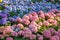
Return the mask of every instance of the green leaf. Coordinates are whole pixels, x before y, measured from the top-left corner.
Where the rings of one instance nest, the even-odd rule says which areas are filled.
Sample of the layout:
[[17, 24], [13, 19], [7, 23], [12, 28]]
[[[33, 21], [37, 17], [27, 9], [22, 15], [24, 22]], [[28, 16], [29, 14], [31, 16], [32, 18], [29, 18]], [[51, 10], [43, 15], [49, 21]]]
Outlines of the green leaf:
[[40, 19], [38, 20], [42, 22], [46, 19], [42, 18]]
[[25, 13], [27, 12], [23, 12], [23, 15], [27, 14]]
[[13, 17], [15, 13], [14, 12], [10, 12], [10, 16]]
[[60, 21], [57, 22], [60, 24]]
[[1, 39], [0, 37], [0, 40], [5, 40], [5, 38], [3, 38]]
[[1, 6], [0, 5], [0, 10], [4, 10], [5, 8]]
[[21, 10], [17, 10], [17, 13], [21, 12], [19, 11]]
[[49, 29], [45, 26], [42, 26], [38, 31], [39, 33], [43, 33], [43, 31]]
[[29, 38], [23, 38], [23, 40], [29, 40]]
[[56, 25], [54, 29], [57, 31], [58, 31], [59, 27], [57, 26]]

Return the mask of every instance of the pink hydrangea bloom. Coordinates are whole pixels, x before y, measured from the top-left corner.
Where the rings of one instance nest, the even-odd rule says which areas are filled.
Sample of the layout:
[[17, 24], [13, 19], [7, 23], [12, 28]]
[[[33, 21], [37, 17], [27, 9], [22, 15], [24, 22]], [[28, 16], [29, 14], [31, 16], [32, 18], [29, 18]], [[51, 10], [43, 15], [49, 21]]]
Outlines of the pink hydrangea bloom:
[[25, 23], [23, 24], [27, 25], [31, 22], [30, 21], [26, 19], [22, 19], [22, 23]]
[[22, 22], [22, 19], [18, 17], [19, 18], [16, 18], [17, 23], [18, 22]]
[[39, 22], [38, 25], [42, 26], [44, 24], [41, 22]]
[[44, 30], [43, 34], [46, 38], [50, 38], [52, 35], [50, 31], [51, 30]]
[[37, 16], [37, 13], [35, 12], [30, 12], [32, 16]]
[[45, 13], [45, 16], [47, 17], [51, 16], [47, 13]]
[[24, 15], [22, 18], [22, 19], [26, 19], [29, 20], [29, 16], [28, 15]]
[[32, 25], [36, 25], [34, 26], [38, 27], [38, 24], [34, 21], [33, 21], [29, 24]]
[[23, 29], [24, 28], [23, 24], [19, 23], [17, 26], [18, 28]]
[[47, 21], [51, 23], [51, 22], [55, 20], [51, 19], [48, 19]]
[[54, 17], [48, 13], [45, 13], [45, 17], [46, 17], [50, 19], [52, 19], [50, 18], [54, 19]]
[[3, 34], [10, 33], [10, 32], [14, 32], [11, 28], [11, 26], [6, 26], [3, 32]]
[[30, 37], [30, 36], [32, 33], [30, 29], [28, 28], [26, 28], [22, 31], [24, 31], [23, 36], [26, 37]]
[[51, 37], [50, 40], [59, 40], [59, 37], [56, 35], [55, 35]]
[[18, 32], [18, 35], [20, 35], [24, 36], [25, 32], [26, 31], [22, 30]]
[[29, 18], [29, 20], [32, 16], [32, 14], [28, 14]]
[[60, 13], [55, 14], [60, 17]]
[[54, 17], [57, 15], [52, 12], [50, 12], [48, 13]]
[[55, 9], [52, 9], [51, 12], [55, 13], [56, 12]]
[[35, 33], [39, 30], [38, 29], [35, 25], [29, 25], [30, 30]]
[[31, 25], [35, 25], [39, 30], [41, 26], [39, 25], [34, 21], [33, 21], [29, 24]]
[[55, 19], [53, 18], [55, 17], [51, 16], [48, 18]]
[[37, 34], [38, 38], [38, 40], [43, 40], [43, 36], [39, 34]]
[[13, 40], [13, 38], [11, 37], [7, 37], [6, 40]]
[[35, 21], [31, 21], [30, 25], [35, 25], [36, 27], [37, 23]]
[[21, 29], [18, 33], [18, 37], [19, 36], [23, 34], [23, 31]]
[[18, 36], [17, 32], [11, 32], [11, 36], [16, 36], [17, 37]]
[[50, 15], [47, 13], [45, 13], [45, 18], [50, 18]]
[[38, 21], [39, 20], [38, 16], [34, 16], [29, 19], [32, 21]]
[[37, 38], [39, 39], [37, 40], [43, 40], [43, 37], [41, 36]]
[[45, 16], [43, 12], [44, 11], [39, 11], [38, 13], [39, 17], [44, 18], [45, 18]]
[[44, 21], [43, 24], [45, 26], [49, 26], [49, 22], [48, 21]]
[[53, 22], [52, 20], [52, 25], [57, 25], [58, 24], [56, 20], [54, 20]]
[[36, 35], [35, 34], [31, 34], [33, 35], [30, 35], [30, 39], [33, 40], [31, 39], [36, 39]]
[[55, 12], [56, 12], [60, 13], [60, 10], [56, 9], [55, 8]]

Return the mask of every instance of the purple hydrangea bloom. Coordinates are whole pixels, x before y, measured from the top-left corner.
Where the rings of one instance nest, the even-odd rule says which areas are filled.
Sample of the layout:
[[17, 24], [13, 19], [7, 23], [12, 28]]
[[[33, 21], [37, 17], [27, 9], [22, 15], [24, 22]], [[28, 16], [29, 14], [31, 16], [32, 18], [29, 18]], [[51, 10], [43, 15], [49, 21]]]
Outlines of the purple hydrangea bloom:
[[35, 25], [29, 25], [29, 28], [32, 32], [37, 33], [38, 29]]
[[15, 20], [15, 19], [11, 17], [10, 16], [9, 21], [14, 22]]
[[60, 37], [60, 33], [57, 31], [55, 31], [54, 35], [56, 35]]
[[55, 29], [51, 28], [47, 29], [50, 30], [50, 31], [53, 35], [55, 33]]
[[37, 38], [39, 39], [37, 40], [43, 40], [43, 36], [41, 36]]
[[30, 37], [31, 34], [32, 36], [32, 33], [30, 29], [29, 28], [26, 28], [22, 31], [24, 32], [23, 35], [25, 37]]
[[44, 30], [43, 35], [48, 38], [50, 38], [52, 34], [51, 34], [50, 30]]
[[51, 37], [50, 40], [59, 40], [59, 37], [56, 35], [55, 35]]
[[0, 20], [0, 24], [3, 25], [7, 24], [7, 21], [5, 19], [1, 19], [3, 20]]

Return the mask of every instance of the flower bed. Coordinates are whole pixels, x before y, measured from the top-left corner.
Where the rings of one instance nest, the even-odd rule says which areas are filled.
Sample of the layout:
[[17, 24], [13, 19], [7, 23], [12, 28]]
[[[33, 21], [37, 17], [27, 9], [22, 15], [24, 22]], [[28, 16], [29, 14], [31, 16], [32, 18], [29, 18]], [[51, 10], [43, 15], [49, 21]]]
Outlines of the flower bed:
[[[26, 15], [23, 16], [22, 18], [18, 17], [16, 19], [11, 18], [10, 20], [6, 20], [10, 18], [10, 16], [7, 17], [6, 15], [7, 15], [8, 13], [6, 15], [2, 13], [0, 15], [3, 18], [0, 20], [1, 23], [0, 23], [0, 40], [60, 40], [60, 10], [53, 10], [46, 13], [44, 13], [43, 11], [40, 11], [38, 12], [37, 13], [33, 11], [33, 12], [31, 12]], [[4, 21], [6, 21], [8, 23], [6, 24]], [[1, 20], [3, 20], [4, 19], [4, 21], [1, 22]], [[4, 12], [5, 13], [5, 12]], [[4, 15], [4, 16], [3, 16]], [[10, 23], [10, 24], [9, 24]], [[2, 25], [1, 25], [2, 24]], [[9, 25], [8, 24], [9, 24]]]
[[58, 0], [0, 0], [0, 40], [60, 40], [60, 2], [59, 4], [60, 1]]

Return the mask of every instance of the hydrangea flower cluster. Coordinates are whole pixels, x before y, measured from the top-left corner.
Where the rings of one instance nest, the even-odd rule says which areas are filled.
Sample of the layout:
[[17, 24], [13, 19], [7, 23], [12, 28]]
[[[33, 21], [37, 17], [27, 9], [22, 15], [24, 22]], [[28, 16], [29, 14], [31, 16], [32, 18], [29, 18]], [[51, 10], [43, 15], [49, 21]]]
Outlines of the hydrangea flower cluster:
[[[1, 16], [1, 20], [0, 21], [2, 23], [6, 24], [6, 25], [3, 25], [1, 26], [1, 24], [0, 24], [0, 39], [2, 40], [3, 38], [4, 40], [25, 40], [26, 39], [26, 40], [60, 40], [60, 10], [54, 9], [54, 10], [52, 10], [45, 13], [43, 11], [39, 11], [39, 12], [34, 12], [35, 11], [31, 12], [26, 15], [25, 15], [21, 18], [19, 16], [17, 17], [10, 16], [11, 14], [8, 13], [8, 12], [6, 13], [6, 11], [4, 13], [1, 12], [0, 15]], [[3, 20], [3, 22], [1, 20]], [[7, 22], [5, 23], [5, 21]], [[5, 20], [6, 19], [6, 20]], [[7, 23], [7, 24], [6, 23]], [[8, 25], [9, 24], [9, 25]]]
[[[44, 34], [44, 37], [48, 38], [50, 40], [60, 40], [60, 37], [59, 34], [60, 36], [59, 31], [60, 30], [59, 28], [56, 32], [56, 30], [52, 28], [48, 28], [50, 29], [44, 31], [43, 36]], [[53, 34], [52, 32], [53, 30]]]
[[[0, 5], [3, 5], [6, 9], [4, 10], [7, 10], [9, 12], [13, 12], [19, 14], [21, 15], [19, 16], [24, 16], [22, 15], [27, 14], [32, 11], [33, 11], [37, 12], [41, 10], [45, 12], [46, 12], [53, 9], [59, 9], [60, 11], [60, 4], [56, 3], [57, 4], [50, 3], [52, 2], [47, 3], [47, 0], [43, 0], [39, 2], [38, 1], [40, 0], [32, 0], [34, 1], [30, 0], [9, 0], [11, 1], [7, 0], [3, 0], [1, 4], [0, 2]], [[48, 0], [48, 1], [49, 1], [50, 0]]]
[[0, 15], [0, 25], [4, 25], [8, 23], [7, 22], [9, 14], [7, 11], [3, 11], [3, 13], [1, 10]]

